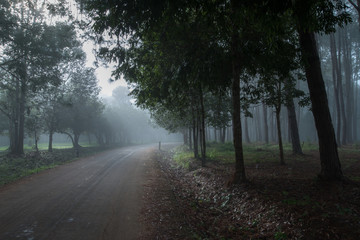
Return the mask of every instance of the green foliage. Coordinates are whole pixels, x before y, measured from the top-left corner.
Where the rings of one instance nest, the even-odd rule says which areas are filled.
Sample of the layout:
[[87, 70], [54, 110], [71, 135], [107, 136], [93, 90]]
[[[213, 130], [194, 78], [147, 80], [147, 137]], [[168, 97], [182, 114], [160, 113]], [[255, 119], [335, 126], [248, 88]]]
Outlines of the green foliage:
[[277, 231], [274, 236], [274, 239], [277, 240], [286, 240], [287, 238], [287, 234], [281, 231]]
[[180, 147], [181, 148], [176, 148], [175, 151], [173, 158], [176, 164], [182, 168], [187, 169], [189, 169], [190, 165], [191, 160], [192, 162], [193, 156], [193, 152], [191, 152]]

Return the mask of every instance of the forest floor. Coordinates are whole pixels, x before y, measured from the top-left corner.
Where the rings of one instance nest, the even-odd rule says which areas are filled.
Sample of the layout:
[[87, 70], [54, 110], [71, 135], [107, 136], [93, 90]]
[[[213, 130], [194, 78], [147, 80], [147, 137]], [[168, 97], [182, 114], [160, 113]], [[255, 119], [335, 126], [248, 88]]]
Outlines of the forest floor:
[[353, 146], [339, 149], [344, 174], [350, 179], [351, 183], [322, 182], [315, 177], [320, 170], [319, 154], [315, 147], [305, 147], [305, 156], [293, 156], [290, 151], [286, 151], [286, 159], [287, 165], [281, 166], [278, 162], [278, 155], [275, 147], [258, 145], [253, 145], [245, 149], [246, 171], [248, 183], [227, 187], [227, 183], [233, 173], [234, 163], [230, 160], [231, 151], [221, 151], [217, 148], [209, 147], [210, 157], [205, 167], [201, 167], [197, 161], [190, 158], [191, 154], [178, 148], [159, 151], [156, 159], [153, 163], [152, 177], [145, 185], [144, 206], [142, 212], [142, 221], [146, 224], [146, 229], [142, 239], [299, 239], [359, 239], [360, 231], [360, 150]]

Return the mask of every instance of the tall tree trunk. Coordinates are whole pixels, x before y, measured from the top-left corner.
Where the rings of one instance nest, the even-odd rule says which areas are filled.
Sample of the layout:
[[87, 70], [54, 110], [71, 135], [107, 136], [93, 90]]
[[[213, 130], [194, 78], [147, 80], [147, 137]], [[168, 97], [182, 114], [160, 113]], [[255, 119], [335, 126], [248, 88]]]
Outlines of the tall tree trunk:
[[255, 141], [260, 142], [261, 142], [262, 138], [261, 123], [260, 116], [259, 118], [260, 114], [260, 108], [258, 107], [256, 107], [256, 117], [254, 118], [255, 122], [255, 124], [257, 132], [257, 140]]
[[342, 145], [346, 145], [347, 135], [346, 137], [347, 131], [347, 124], [345, 110], [344, 98], [343, 94], [342, 79], [342, 71], [341, 64], [342, 66], [341, 59], [341, 35], [339, 30], [339, 38], [338, 57], [338, 69], [337, 80], [339, 95], [340, 105], [342, 121], [342, 138], [341, 143]]
[[320, 60], [318, 54], [314, 36], [314, 33], [301, 30], [298, 30], [299, 35], [300, 45], [305, 63], [305, 70], [312, 106], [312, 110], [318, 135], [321, 167], [321, 171], [319, 175], [322, 179], [329, 180], [343, 180], [343, 175], [339, 159], [337, 145], [334, 130], [328, 105], [328, 101], [324, 82], [321, 71]]
[[247, 118], [248, 117], [244, 116], [245, 130], [245, 142], [249, 144], [250, 143], [249, 130]]
[[187, 129], [183, 129], [185, 130], [182, 130], [183, 138], [184, 145], [188, 145], [188, 134]]
[[51, 129], [49, 132], [49, 139], [48, 148], [48, 152], [53, 152], [53, 132]]
[[188, 133], [189, 137], [189, 149], [192, 150], [193, 150], [192, 138], [192, 134], [191, 133], [192, 129], [190, 127], [188, 131], [189, 131], [189, 135]]
[[16, 152], [18, 154], [23, 154], [24, 152], [24, 144], [25, 118], [25, 111], [26, 91], [26, 80], [24, 80], [21, 82], [20, 91], [20, 96], [19, 117], [18, 136], [18, 140], [16, 148], [17, 149]]
[[220, 130], [222, 131], [221, 143], [224, 144], [225, 143], [226, 133], [226, 127], [224, 127]]
[[[232, 99], [233, 111], [232, 115], [233, 133], [233, 141], [235, 152], [235, 173], [232, 182], [234, 183], [238, 183], [246, 181], [246, 180], [243, 151], [242, 138], [241, 116], [240, 91], [240, 67], [238, 63], [238, 59], [237, 54], [235, 54], [232, 65], [233, 70], [232, 94]], [[233, 51], [237, 53], [237, 49], [238, 43], [237, 36], [233, 36]]]
[[10, 150], [11, 154], [19, 154], [18, 152], [19, 138], [19, 126], [20, 106], [20, 81], [17, 79], [15, 79], [16, 83], [15, 94], [15, 105], [13, 111], [12, 109], [12, 114], [11, 125], [13, 126], [12, 129], [10, 137], [10, 142], [11, 142], [10, 146]]
[[348, 3], [349, 1], [352, 6], [353, 4], [353, 6], [357, 12], [358, 14], [358, 18], [359, 30], [360, 32], [360, 0], [356, 0], [356, 2], [355, 4], [355, 0], [348, 0]]
[[354, 93], [354, 103], [353, 110], [354, 108], [353, 121], [353, 135], [354, 141], [358, 141], [358, 132], [357, 134], [358, 128], [357, 124], [358, 108], [358, 88], [360, 88], [356, 85], [355, 84]]
[[334, 34], [330, 34], [330, 48], [332, 63], [332, 72], [334, 95], [336, 108], [337, 118], [336, 116], [337, 121], [336, 136], [337, 141], [341, 146], [341, 116], [340, 103], [338, 91], [338, 86], [337, 81], [338, 75], [337, 73], [339, 72], [337, 58], [336, 44]]
[[233, 139], [235, 154], [235, 172], [233, 178], [231, 182], [235, 184], [238, 183], [245, 182], [246, 180], [244, 161], [242, 140], [241, 117], [240, 79], [241, 67], [241, 56], [239, 46], [240, 41], [239, 40], [238, 32], [239, 28], [236, 20], [236, 14], [241, 7], [238, 1], [234, 0], [230, 1], [232, 12], [232, 19], [234, 19], [232, 28], [231, 45], [232, 61], [232, 85], [231, 89], [232, 93], [232, 102], [233, 110], [232, 114], [233, 134]]
[[280, 117], [281, 109], [281, 105], [276, 107], [276, 119], [277, 127], [278, 141], [280, 157], [280, 163], [281, 165], [285, 165], [284, 156], [283, 146], [282, 139], [281, 126]]
[[38, 146], [38, 142], [39, 138], [38, 139], [37, 129], [36, 131], [35, 129], [34, 134], [35, 148], [36, 152], [39, 152]]
[[293, 154], [297, 154], [301, 155], [303, 154], [300, 142], [299, 132], [298, 130], [298, 126], [297, 122], [296, 117], [295, 107], [293, 99], [291, 99], [287, 106], [288, 116], [288, 120], [290, 128], [290, 132], [289, 133], [291, 138], [292, 148]]
[[73, 140], [73, 146], [74, 148], [78, 148], [80, 146], [79, 143], [80, 134], [78, 133], [74, 133], [74, 139], [73, 137], [74, 142]]
[[353, 141], [353, 131], [352, 127], [353, 113], [353, 97], [352, 70], [351, 44], [349, 44], [348, 35], [348, 27], [344, 28], [343, 41], [343, 51], [344, 53], [343, 58], [345, 77], [345, 90], [346, 102], [345, 106], [346, 118], [346, 131], [347, 129], [346, 138], [347, 136], [346, 142], [348, 143], [352, 143]]
[[263, 115], [264, 123], [263, 121], [264, 125], [264, 139], [266, 144], [270, 143], [269, 142], [269, 132], [268, 123], [267, 108], [265, 104], [263, 104]]
[[201, 126], [201, 132], [200, 130], [201, 138], [202, 142], [201, 140], [202, 147], [201, 156], [202, 166], [205, 166], [206, 156], [206, 145], [205, 128], [205, 113], [204, 104], [202, 87], [200, 86], [199, 90], [200, 100], [200, 106]]
[[193, 128], [193, 141], [194, 149], [193, 147], [194, 153], [194, 158], [198, 159], [199, 155], [198, 157], [198, 147], [197, 130], [197, 124], [194, 107], [192, 105], [192, 114], [193, 126], [192, 130]]

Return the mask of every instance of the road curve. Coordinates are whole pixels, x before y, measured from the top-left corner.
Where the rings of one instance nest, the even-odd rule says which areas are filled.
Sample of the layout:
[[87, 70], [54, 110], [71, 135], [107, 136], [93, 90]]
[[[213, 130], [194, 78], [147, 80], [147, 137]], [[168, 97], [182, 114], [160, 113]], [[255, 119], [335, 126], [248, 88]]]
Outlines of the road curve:
[[9, 240], [13, 239], [40, 240], [45, 239], [58, 240], [75, 240], [110, 239], [114, 240], [121, 239], [136, 239], [141, 229], [138, 220], [142, 202], [142, 188], [150, 155], [155, 150], [155, 146], [137, 146], [121, 148], [105, 152], [89, 157], [83, 158], [68, 164], [35, 175], [0, 189], [0, 239]]

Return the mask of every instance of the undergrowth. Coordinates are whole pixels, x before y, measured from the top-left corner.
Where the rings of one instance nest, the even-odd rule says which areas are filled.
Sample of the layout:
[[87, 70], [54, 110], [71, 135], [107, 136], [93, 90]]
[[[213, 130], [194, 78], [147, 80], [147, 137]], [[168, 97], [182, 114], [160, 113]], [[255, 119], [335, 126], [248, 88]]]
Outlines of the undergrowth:
[[[41, 151], [37, 152], [28, 152], [21, 156], [2, 155], [0, 158], [0, 186], [13, 182], [23, 177], [31, 175], [40, 172], [44, 170], [53, 168], [59, 165], [67, 163], [73, 161], [77, 159], [75, 151], [71, 147], [66, 149], [53, 149], [53, 152]], [[95, 154], [102, 151], [109, 149], [111, 147], [82, 147], [80, 151], [80, 157], [83, 157]]]
[[[263, 163], [279, 163], [279, 152], [277, 144], [268, 144], [252, 143], [243, 145], [243, 150], [245, 162], [245, 165], [251, 165]], [[233, 144], [232, 142], [227, 142], [223, 144], [214, 142], [207, 142], [206, 162], [216, 162], [224, 164], [231, 164], [235, 162], [235, 154]], [[292, 155], [292, 148], [290, 143], [284, 144], [285, 162], [296, 161], [304, 161], [308, 155], [317, 153], [319, 145], [311, 143], [306, 142], [302, 143], [302, 148], [305, 155]], [[189, 169], [190, 163], [195, 161], [194, 152], [184, 145], [175, 149], [174, 159], [176, 164], [186, 169]], [[357, 156], [353, 157], [352, 158], [351, 153], [359, 151], [353, 146], [349, 146], [339, 149], [339, 153], [345, 168], [352, 166], [353, 163], [358, 161]]]

